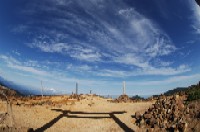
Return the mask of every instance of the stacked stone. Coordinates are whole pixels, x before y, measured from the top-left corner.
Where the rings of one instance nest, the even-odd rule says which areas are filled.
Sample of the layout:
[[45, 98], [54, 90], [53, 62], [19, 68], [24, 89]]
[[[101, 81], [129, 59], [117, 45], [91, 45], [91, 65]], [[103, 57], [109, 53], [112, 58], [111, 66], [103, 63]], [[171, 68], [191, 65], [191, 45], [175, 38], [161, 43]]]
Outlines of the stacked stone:
[[125, 95], [120, 95], [117, 99], [113, 100], [110, 101], [109, 99], [109, 101], [113, 103], [120, 103], [124, 102], [122, 103], [132, 102], [132, 100], [128, 97], [130, 96], [123, 94]]
[[117, 100], [120, 102], [128, 102], [130, 100], [128, 96], [129, 95], [120, 95]]
[[[109, 102], [118, 103], [129, 103], [138, 102], [147, 101], [149, 100], [141, 99], [137, 99], [129, 98], [129, 96], [124, 94], [125, 95], [121, 95], [116, 99]], [[151, 99], [151, 101], [152, 101], [152, 100]]]
[[157, 128], [165, 130], [174, 131], [174, 130], [185, 131], [188, 125], [187, 121], [190, 119], [196, 117], [194, 116], [198, 116], [199, 112], [198, 114], [194, 112], [194, 108], [185, 107], [184, 102], [184, 98], [180, 97], [178, 96], [180, 95], [173, 95], [175, 96], [171, 97], [160, 96], [154, 105], [150, 108], [143, 114], [141, 114], [138, 112], [135, 113], [135, 124], [141, 128]]
[[70, 95], [69, 99], [74, 99], [81, 100], [83, 98], [79, 95], [77, 94], [74, 94]]

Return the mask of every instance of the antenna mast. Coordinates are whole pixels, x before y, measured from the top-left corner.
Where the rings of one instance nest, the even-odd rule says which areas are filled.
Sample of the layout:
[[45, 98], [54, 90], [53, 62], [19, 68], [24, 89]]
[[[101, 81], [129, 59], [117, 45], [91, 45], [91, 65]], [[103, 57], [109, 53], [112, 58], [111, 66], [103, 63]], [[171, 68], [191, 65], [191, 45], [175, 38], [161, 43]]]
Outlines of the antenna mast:
[[126, 84], [124, 80], [123, 82], [123, 95], [127, 94], [126, 93]]
[[41, 80], [41, 90], [42, 100], [43, 98], [43, 89], [44, 91], [43, 86], [43, 82]]

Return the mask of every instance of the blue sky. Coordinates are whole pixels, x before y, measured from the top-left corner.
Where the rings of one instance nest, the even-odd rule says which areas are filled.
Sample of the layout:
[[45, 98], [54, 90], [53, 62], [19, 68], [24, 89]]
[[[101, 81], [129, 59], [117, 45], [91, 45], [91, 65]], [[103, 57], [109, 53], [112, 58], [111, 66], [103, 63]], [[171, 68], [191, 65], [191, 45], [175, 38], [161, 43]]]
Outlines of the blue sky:
[[174, 1], [160, 0], [86, 0], [42, 0], [38, 1], [16, 0], [7, 0], [0, 3], [0, 76], [17, 84], [26, 86], [29, 92], [40, 91], [40, 82], [43, 81], [46, 93], [58, 94], [61, 93], [70, 93], [75, 90], [75, 83], [79, 82], [79, 93], [88, 93], [90, 89], [95, 93], [100, 94], [122, 94], [122, 81], [126, 81], [127, 90], [127, 94], [133, 95], [137, 94], [142, 95], [158, 94], [170, 89], [181, 86], [186, 86], [197, 83], [200, 79], [200, 7], [196, 4], [194, 0], [178, 0]]

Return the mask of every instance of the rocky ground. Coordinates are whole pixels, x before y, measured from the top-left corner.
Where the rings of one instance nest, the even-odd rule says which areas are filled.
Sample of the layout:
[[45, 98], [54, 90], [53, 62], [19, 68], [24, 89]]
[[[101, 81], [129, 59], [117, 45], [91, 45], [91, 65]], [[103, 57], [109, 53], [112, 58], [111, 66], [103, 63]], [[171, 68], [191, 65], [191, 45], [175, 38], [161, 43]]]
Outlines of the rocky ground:
[[108, 99], [94, 95], [78, 95], [74, 94], [69, 96], [28, 96], [30, 97], [21, 96], [15, 91], [0, 87], [0, 131], [17, 132], [23, 132], [30, 131], [28, 132], [55, 131], [67, 131], [82, 132], [99, 131], [118, 132], [129, 131], [131, 132], [136, 131], [147, 132], [151, 131], [156, 132], [164, 131], [195, 132], [200, 132], [200, 100], [191, 101], [187, 101], [188, 97], [183, 94], [175, 94], [171, 96], [166, 96], [162, 95], [148, 100], [140, 99], [131, 99], [126, 95], [122, 95], [115, 99]]
[[151, 106], [148, 110], [143, 113], [139, 112], [136, 112], [134, 118], [134, 124], [135, 124], [139, 127], [141, 131], [159, 131], [157, 132], [164, 131], [177, 131], [184, 132], [186, 131], [191, 132], [196, 131], [194, 132], [199, 132], [200, 130], [200, 100], [198, 100], [190, 102], [186, 102], [186, 98], [187, 99], [185, 95], [182, 96], [176, 95], [172, 96], [167, 96], [169, 97], [164, 96], [160, 96], [156, 102], [156, 103]]
[[144, 111], [148, 109], [154, 102], [153, 101], [147, 102], [123, 103], [113, 103], [101, 97], [92, 95], [84, 95], [78, 96], [72, 95], [74, 96], [44, 96], [42, 99], [41, 96], [25, 97], [9, 97], [9, 102], [12, 104], [7, 106], [6, 100], [0, 100], [0, 131], [48, 131], [76, 131], [74, 132], [106, 131], [120, 132], [127, 131], [139, 131], [139, 127], [132, 123], [133, 119], [132, 117], [136, 111]]

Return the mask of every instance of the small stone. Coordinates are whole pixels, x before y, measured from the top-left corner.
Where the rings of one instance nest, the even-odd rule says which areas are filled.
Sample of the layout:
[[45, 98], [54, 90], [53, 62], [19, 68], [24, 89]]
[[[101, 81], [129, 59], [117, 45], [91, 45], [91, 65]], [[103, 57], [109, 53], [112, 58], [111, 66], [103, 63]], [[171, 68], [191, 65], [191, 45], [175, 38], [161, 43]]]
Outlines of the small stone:
[[149, 119], [153, 116], [150, 114], [145, 114], [143, 115], [145, 119]]
[[171, 109], [168, 109], [167, 112], [169, 115], [171, 113]]
[[144, 124], [145, 122], [143, 118], [140, 122], [140, 124]]
[[135, 124], [136, 122], [136, 118], [133, 118], [131, 121], [131, 123]]
[[149, 125], [152, 126], [157, 123], [157, 122], [155, 118], [151, 118], [150, 121]]
[[178, 103], [178, 109], [182, 111], [183, 111], [185, 107], [183, 103]]
[[183, 131], [186, 131], [188, 127], [188, 124], [187, 123], [183, 123]]
[[149, 128], [148, 127], [147, 132], [154, 132], [154, 129], [153, 128]]
[[189, 108], [186, 109], [186, 114], [189, 114]]
[[136, 112], [135, 114], [135, 118], [138, 119], [142, 118], [141, 117], [141, 113], [140, 112]]

